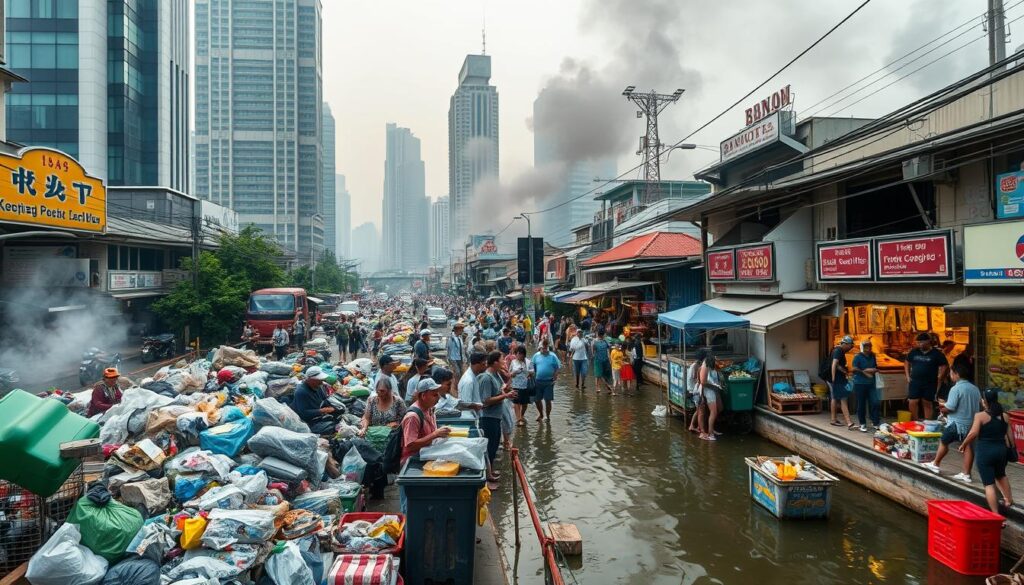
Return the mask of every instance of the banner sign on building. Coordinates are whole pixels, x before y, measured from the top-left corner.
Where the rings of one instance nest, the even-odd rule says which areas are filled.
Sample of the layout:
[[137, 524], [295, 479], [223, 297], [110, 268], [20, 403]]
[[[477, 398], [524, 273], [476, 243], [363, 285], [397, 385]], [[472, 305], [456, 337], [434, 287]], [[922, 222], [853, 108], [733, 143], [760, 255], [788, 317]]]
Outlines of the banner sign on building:
[[964, 284], [968, 286], [1017, 285], [1024, 284], [1024, 221], [1017, 221], [964, 226]]
[[734, 251], [730, 249], [722, 251], [708, 252], [705, 263], [707, 275], [709, 281], [732, 281], [736, 279], [735, 260]]
[[1018, 171], [997, 175], [996, 180], [996, 217], [1002, 219], [1024, 217], [1024, 171]]
[[752, 107], [745, 110], [745, 122], [748, 127], [758, 121], [776, 112], [792, 103], [791, 92], [791, 86], [788, 85], [783, 88], [775, 92], [766, 98], [754, 104]]
[[754, 246], [735, 249], [735, 261], [738, 281], [775, 281], [775, 268], [774, 245], [770, 243]]
[[498, 252], [498, 248], [495, 241], [495, 236], [491, 235], [473, 235], [471, 242], [472, 252], [478, 260], [494, 259], [499, 256]]
[[817, 281], [873, 280], [873, 263], [872, 244], [871, 240], [861, 240], [832, 243], [818, 243], [817, 248]]
[[733, 136], [720, 143], [720, 156], [721, 162], [725, 162], [761, 148], [779, 140], [781, 120], [779, 111], [749, 126]]
[[160, 288], [162, 285], [162, 272], [152, 271], [108, 271], [108, 291], [119, 291], [126, 290]]
[[76, 160], [61, 152], [44, 148], [33, 147], [22, 150], [17, 156], [0, 154], [0, 222], [5, 222], [70, 230], [101, 233], [105, 231], [107, 220], [107, 207], [106, 188], [102, 180], [88, 175], [85, 170]]
[[879, 281], [927, 281], [950, 282], [955, 279], [953, 272], [953, 236], [951, 231], [908, 236], [875, 238], [876, 272]]

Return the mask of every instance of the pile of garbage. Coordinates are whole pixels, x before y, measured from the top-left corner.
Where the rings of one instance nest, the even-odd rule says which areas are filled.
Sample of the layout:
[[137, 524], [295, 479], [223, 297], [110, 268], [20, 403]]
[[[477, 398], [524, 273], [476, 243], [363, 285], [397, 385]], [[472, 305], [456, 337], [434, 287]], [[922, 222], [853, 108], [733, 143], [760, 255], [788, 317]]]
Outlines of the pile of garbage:
[[[261, 359], [253, 353], [223, 346], [206, 358], [165, 368], [123, 391], [122, 401], [97, 417], [105, 462], [102, 475], [75, 504], [68, 519], [30, 560], [27, 576], [33, 585], [205, 585], [217, 583], [256, 583], [260, 585], [318, 585], [331, 571], [334, 552], [380, 555], [394, 549], [403, 529], [393, 517], [341, 528], [341, 515], [354, 511], [366, 493], [380, 497], [388, 479], [383, 470], [383, 452], [356, 435], [370, 390], [373, 362], [364, 358], [339, 367], [326, 362], [313, 343], [306, 351], [292, 354], [280, 362]], [[317, 436], [287, 404], [307, 368], [317, 365], [329, 374], [330, 402], [344, 412], [331, 436]], [[86, 412], [90, 393], [55, 393], [51, 396], [79, 412]]]

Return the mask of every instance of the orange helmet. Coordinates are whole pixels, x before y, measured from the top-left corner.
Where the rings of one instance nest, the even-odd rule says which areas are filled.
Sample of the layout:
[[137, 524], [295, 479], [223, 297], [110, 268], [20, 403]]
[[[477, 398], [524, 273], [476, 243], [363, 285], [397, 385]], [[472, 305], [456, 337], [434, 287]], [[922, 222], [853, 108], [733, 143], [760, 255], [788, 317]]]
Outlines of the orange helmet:
[[103, 378], [119, 378], [120, 374], [118, 370], [114, 367], [110, 367], [105, 369], [103, 373]]

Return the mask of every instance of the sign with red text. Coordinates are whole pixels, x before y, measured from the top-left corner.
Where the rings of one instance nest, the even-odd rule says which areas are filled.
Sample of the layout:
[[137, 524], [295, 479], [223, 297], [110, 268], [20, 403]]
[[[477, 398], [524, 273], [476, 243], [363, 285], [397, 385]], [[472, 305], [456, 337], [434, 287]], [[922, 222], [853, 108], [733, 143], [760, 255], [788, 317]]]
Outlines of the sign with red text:
[[736, 281], [735, 257], [732, 249], [723, 251], [708, 252], [705, 264], [709, 281]]
[[774, 247], [772, 243], [754, 246], [735, 249], [735, 261], [738, 281], [775, 281], [775, 268]]
[[875, 238], [875, 261], [877, 278], [881, 281], [936, 281], [952, 282], [955, 278], [953, 271], [953, 233], [947, 230], [894, 237]]
[[758, 121], [731, 137], [720, 143], [720, 157], [722, 163], [739, 157], [778, 141], [780, 136], [780, 115], [777, 113]]
[[748, 126], [776, 112], [792, 103], [791, 92], [791, 86], [788, 85], [783, 88], [775, 92], [766, 98], [761, 100], [745, 110], [745, 123]]
[[819, 243], [817, 247], [817, 281], [873, 281], [873, 250], [871, 240], [858, 240], [841, 242]]

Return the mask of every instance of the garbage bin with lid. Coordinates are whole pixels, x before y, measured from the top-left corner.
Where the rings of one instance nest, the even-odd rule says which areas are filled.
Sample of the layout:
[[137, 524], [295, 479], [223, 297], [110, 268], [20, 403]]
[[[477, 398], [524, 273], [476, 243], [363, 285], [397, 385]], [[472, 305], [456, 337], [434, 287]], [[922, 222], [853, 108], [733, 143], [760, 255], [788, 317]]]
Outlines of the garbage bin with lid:
[[473, 579], [476, 535], [477, 495], [485, 483], [484, 472], [462, 468], [457, 476], [449, 477], [428, 477], [423, 474], [423, 461], [411, 457], [403, 468], [396, 482], [405, 492], [407, 501], [405, 561], [406, 581], [409, 585], [424, 585], [428, 583], [471, 583]]

